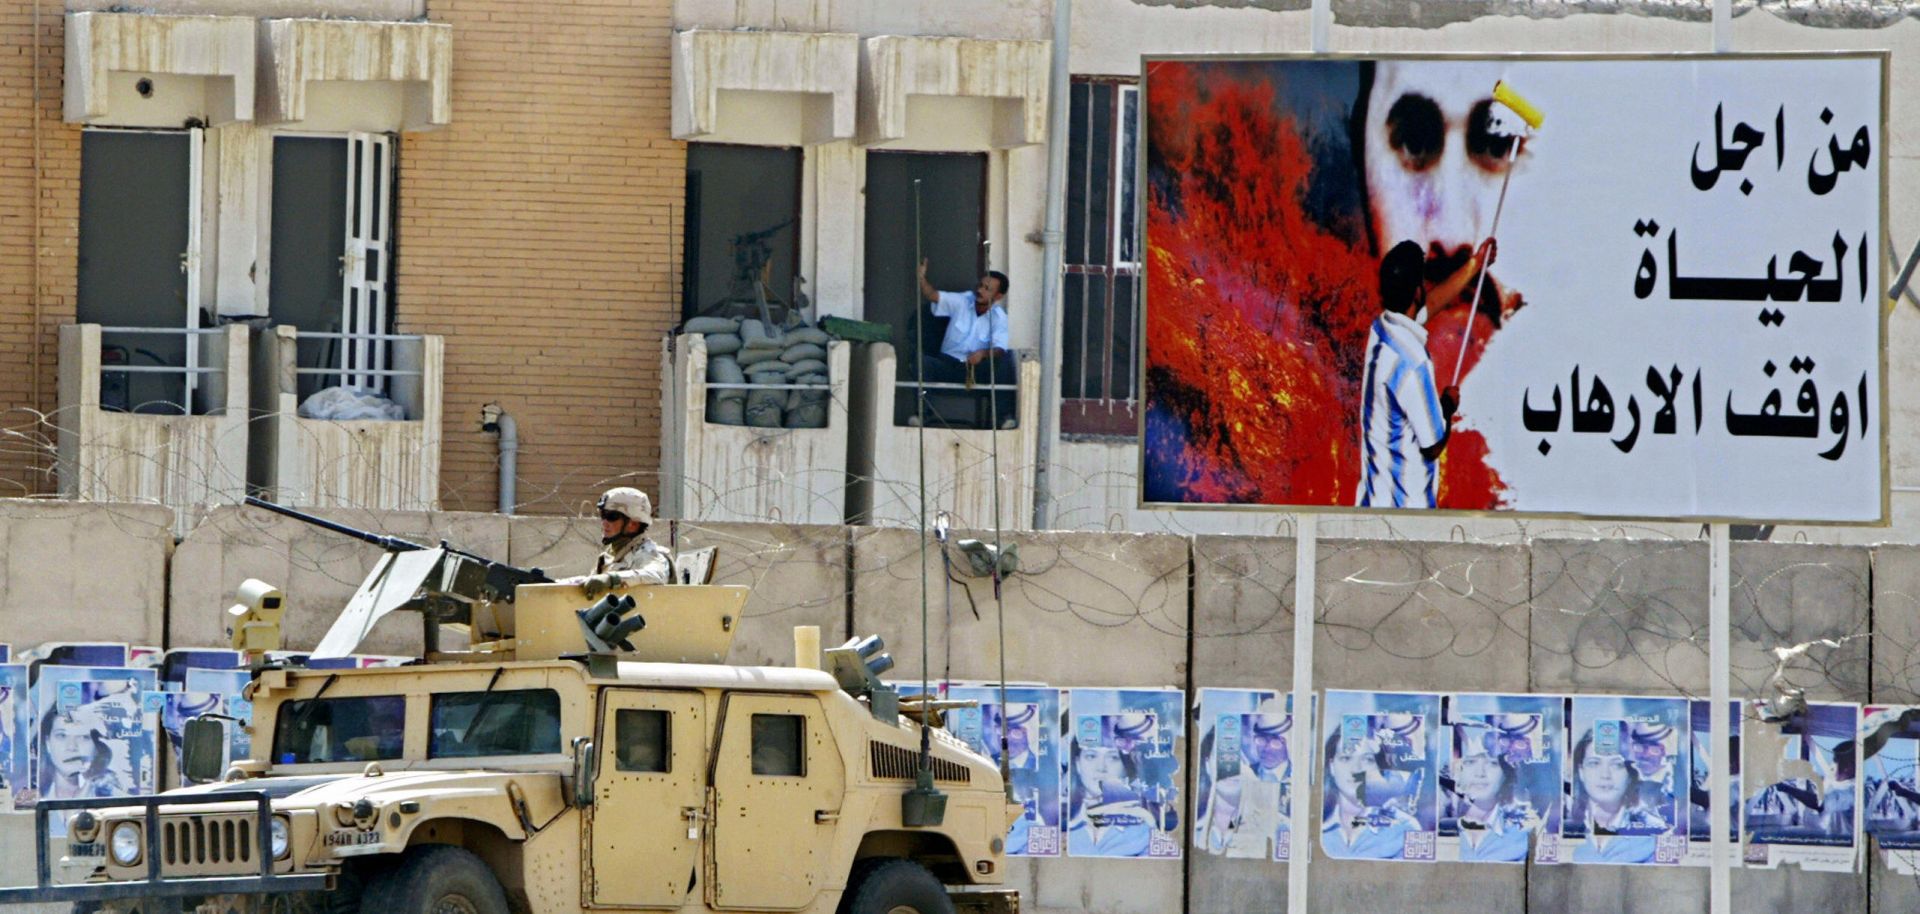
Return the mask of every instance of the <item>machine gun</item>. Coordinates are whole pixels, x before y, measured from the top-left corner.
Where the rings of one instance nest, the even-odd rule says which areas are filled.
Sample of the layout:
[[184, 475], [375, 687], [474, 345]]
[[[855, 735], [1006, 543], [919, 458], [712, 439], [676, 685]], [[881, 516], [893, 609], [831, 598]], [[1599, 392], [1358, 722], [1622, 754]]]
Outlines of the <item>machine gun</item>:
[[475, 607], [513, 603], [517, 586], [553, 582], [541, 569], [525, 569], [452, 547], [445, 541], [434, 547], [333, 522], [250, 495], [244, 502], [378, 547], [386, 552], [364, 581], [311, 656], [319, 658], [342, 657], [351, 655], [380, 618], [397, 609], [421, 611], [424, 622], [425, 652], [437, 653], [439, 624], [476, 625]]

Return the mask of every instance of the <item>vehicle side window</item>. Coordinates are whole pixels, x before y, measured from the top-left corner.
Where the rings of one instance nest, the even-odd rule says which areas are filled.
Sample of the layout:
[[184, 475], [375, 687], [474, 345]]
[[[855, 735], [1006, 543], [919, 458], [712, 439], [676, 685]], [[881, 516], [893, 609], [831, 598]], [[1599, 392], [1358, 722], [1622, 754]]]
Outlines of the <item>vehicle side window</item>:
[[771, 714], [753, 714], [751, 722], [751, 760], [752, 774], [760, 776], [805, 776], [804, 719], [797, 715]]
[[561, 752], [559, 695], [552, 689], [528, 689], [434, 694], [431, 700], [429, 758], [448, 758], [505, 755], [548, 754]]
[[615, 721], [616, 767], [620, 772], [665, 773], [670, 772], [671, 758], [671, 715], [666, 711], [646, 709], [624, 709], [617, 712]]
[[281, 707], [275, 729], [273, 758], [280, 764], [351, 762], [398, 759], [403, 755], [406, 700], [404, 696], [368, 696], [361, 697], [322, 698], [291, 701]]

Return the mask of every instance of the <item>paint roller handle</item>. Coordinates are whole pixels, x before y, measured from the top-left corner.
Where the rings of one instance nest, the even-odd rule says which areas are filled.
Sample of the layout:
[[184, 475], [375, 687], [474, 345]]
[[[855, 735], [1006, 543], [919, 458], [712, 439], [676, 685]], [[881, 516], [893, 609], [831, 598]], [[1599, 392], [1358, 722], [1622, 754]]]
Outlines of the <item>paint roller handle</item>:
[[1534, 130], [1540, 129], [1544, 119], [1543, 112], [1501, 80], [1496, 82], [1492, 95], [1494, 99], [1512, 110]]

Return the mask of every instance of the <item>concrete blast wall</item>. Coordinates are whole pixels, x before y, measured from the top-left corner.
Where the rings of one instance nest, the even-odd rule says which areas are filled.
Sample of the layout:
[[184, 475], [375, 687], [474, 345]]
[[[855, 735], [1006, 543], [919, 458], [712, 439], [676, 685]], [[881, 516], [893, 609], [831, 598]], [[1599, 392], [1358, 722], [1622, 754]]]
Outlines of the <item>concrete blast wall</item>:
[[[1706, 690], [1707, 545], [1687, 540], [1539, 540], [1526, 544], [1323, 540], [1319, 551], [1315, 686], [1326, 689], [1704, 694]], [[1022, 569], [1003, 586], [1008, 680], [1067, 686], [1288, 688], [1292, 669], [1294, 541], [1285, 538], [1019, 532], [1004, 538], [1019, 549]], [[0, 639], [21, 648], [45, 641], [103, 639], [174, 646], [223, 643], [219, 612], [243, 577], [261, 577], [287, 589], [290, 646], [310, 646], [375, 557], [373, 548], [249, 509], [216, 509], [174, 547], [171, 512], [157, 506], [0, 501]], [[880, 632], [898, 661], [893, 680], [920, 677], [922, 592], [928, 604], [926, 662], [933, 678], [989, 680], [999, 677], [999, 616], [989, 580], [971, 575], [957, 550], [951, 571], [911, 530], [680, 522], [653, 531], [681, 548], [720, 547], [717, 581], [754, 585], [730, 659], [745, 664], [790, 663], [793, 625], [819, 625], [829, 646], [855, 633]], [[1740, 544], [1733, 550], [1733, 659], [1736, 695], [1757, 694], [1777, 672], [1813, 699], [1896, 702], [1920, 699], [1920, 548]], [[1706, 871], [1618, 867], [1372, 864], [1329, 860], [1315, 849], [1313, 909], [1362, 912], [1480, 910], [1685, 912], [1705, 909]], [[1189, 854], [1185, 861], [1013, 860], [1008, 873], [1029, 911], [1152, 914], [1277, 910], [1285, 896], [1285, 865]], [[429, 542], [441, 539], [560, 575], [584, 571], [599, 548], [597, 521], [476, 514], [333, 512], [331, 519]], [[1734, 903], [1744, 910], [1908, 910], [1920, 901], [1915, 879], [1887, 875], [1877, 863], [1864, 875], [1736, 870]], [[369, 652], [417, 651], [418, 631], [400, 618], [376, 630]], [[28, 818], [0, 815], [0, 844], [26, 847]], [[0, 883], [29, 879], [28, 858], [0, 858]], [[1809, 644], [1782, 666], [1774, 650]], [[1177, 746], [1195, 766], [1196, 747]]]

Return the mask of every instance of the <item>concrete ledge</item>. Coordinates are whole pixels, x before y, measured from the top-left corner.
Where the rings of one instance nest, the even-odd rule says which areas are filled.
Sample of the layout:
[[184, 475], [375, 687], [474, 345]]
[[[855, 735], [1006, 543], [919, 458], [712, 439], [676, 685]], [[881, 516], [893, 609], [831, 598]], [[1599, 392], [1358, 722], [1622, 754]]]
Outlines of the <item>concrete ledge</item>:
[[[258, 24], [260, 83], [265, 91], [261, 121], [271, 123], [303, 123], [315, 120], [327, 126], [371, 132], [427, 130], [451, 123], [452, 27], [445, 24], [302, 19], [274, 19]], [[310, 91], [314, 83], [385, 83], [379, 100], [353, 96], [339, 99], [324, 112], [310, 110]]]
[[[861, 41], [853, 34], [764, 31], [717, 31], [696, 29], [676, 33], [672, 45], [672, 136], [677, 139], [701, 139], [720, 132], [737, 139], [761, 139], [767, 143], [811, 145], [849, 139], [854, 136]], [[733, 111], [727, 101], [734, 93], [775, 93], [801, 97], [803, 104], [797, 131], [785, 130], [747, 111]]]
[[[253, 20], [239, 17], [150, 15], [133, 13], [79, 12], [66, 16], [65, 119], [72, 123], [125, 126], [179, 126], [187, 116], [196, 116], [213, 125], [253, 120], [255, 101], [255, 45]], [[116, 93], [116, 74], [125, 74], [129, 82], [140, 77], [158, 77], [150, 83], [151, 97], [142, 97], [129, 86]]]
[[860, 142], [871, 146], [907, 138], [911, 96], [974, 97], [994, 100], [991, 147], [1008, 148], [1045, 142], [1051, 44], [1047, 41], [996, 41], [950, 37], [880, 36], [865, 40], [861, 64]]

